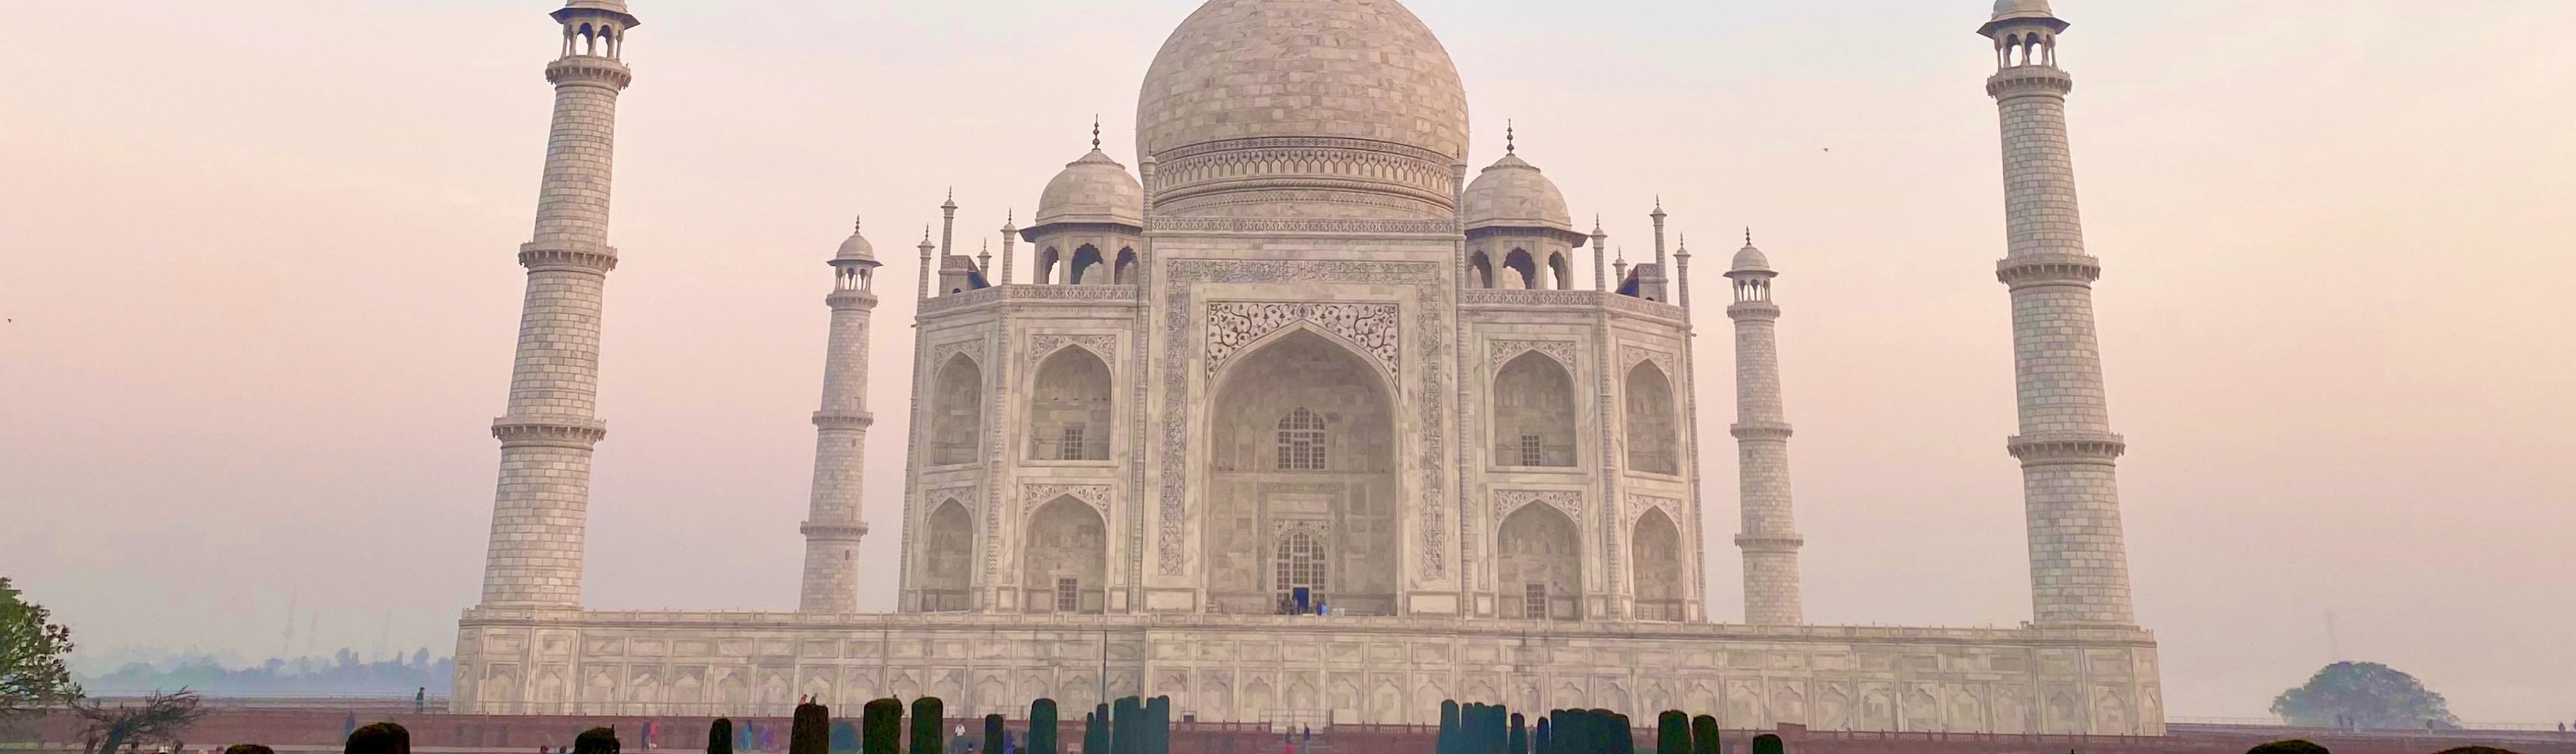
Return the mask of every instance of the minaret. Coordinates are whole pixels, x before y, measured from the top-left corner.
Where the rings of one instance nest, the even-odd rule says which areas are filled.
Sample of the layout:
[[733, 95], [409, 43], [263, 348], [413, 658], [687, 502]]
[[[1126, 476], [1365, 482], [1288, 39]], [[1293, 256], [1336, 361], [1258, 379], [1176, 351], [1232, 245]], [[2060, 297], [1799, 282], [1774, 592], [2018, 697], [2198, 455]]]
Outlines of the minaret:
[[799, 611], [838, 614], [856, 613], [857, 562], [854, 555], [868, 528], [861, 515], [865, 436], [874, 419], [865, 406], [870, 318], [878, 299], [873, 292], [873, 276], [880, 264], [857, 227], [829, 263], [834, 271], [834, 286], [825, 301], [832, 311], [821, 405], [812, 418], [818, 432], [808, 518], [799, 529], [807, 539]]
[[1650, 214], [1654, 237], [1654, 264], [1660, 269], [1668, 269], [1665, 242], [1666, 214], [1660, 203], [1660, 195], [1655, 198], [1654, 208]]
[[519, 261], [529, 274], [506, 412], [491, 425], [502, 450], [481, 602], [485, 606], [576, 608], [580, 607], [590, 468], [594, 445], [605, 436], [604, 424], [594, 416], [604, 276], [617, 265], [616, 251], [607, 244], [615, 105], [632, 74], [619, 60], [627, 30], [640, 24], [620, 0], [572, 0], [551, 15], [565, 30], [561, 54], [544, 72], [557, 91], [532, 241], [520, 246]]
[[2010, 251], [1997, 267], [1998, 278], [2011, 288], [2020, 430], [2007, 447], [2023, 466], [2035, 620], [2039, 625], [2134, 625], [2114, 465], [2126, 446], [2109, 428], [2091, 294], [2101, 268], [2084, 248], [2065, 120], [2065, 98], [2072, 88], [2071, 76], [2056, 66], [2057, 38], [2069, 25], [2054, 16], [2046, 0], [2003, 0], [1980, 33], [1994, 40], [2000, 70], [1987, 80], [1987, 91], [1999, 102]]
[[1787, 455], [1791, 426], [1785, 422], [1776, 347], [1776, 322], [1782, 310], [1772, 301], [1772, 283], [1777, 276], [1747, 230], [1745, 246], [1736, 254], [1727, 277], [1733, 282], [1733, 302], [1726, 311], [1735, 324], [1738, 420], [1730, 429], [1740, 449], [1741, 531], [1734, 541], [1742, 551], [1746, 621], [1756, 625], [1792, 625], [1804, 622], [1797, 554], [1804, 541], [1795, 529]]
[[1674, 257], [1676, 284], [1678, 286], [1677, 301], [1680, 306], [1687, 311], [1690, 307], [1689, 266], [1691, 255], [1687, 248], [1686, 234], [1677, 234]]
[[1006, 285], [1012, 282], [1015, 253], [1015, 242], [1019, 233], [1015, 223], [1015, 212], [1006, 212], [1006, 223], [1000, 230], [1002, 241], [1002, 257], [1000, 277], [990, 282], [995, 285]]

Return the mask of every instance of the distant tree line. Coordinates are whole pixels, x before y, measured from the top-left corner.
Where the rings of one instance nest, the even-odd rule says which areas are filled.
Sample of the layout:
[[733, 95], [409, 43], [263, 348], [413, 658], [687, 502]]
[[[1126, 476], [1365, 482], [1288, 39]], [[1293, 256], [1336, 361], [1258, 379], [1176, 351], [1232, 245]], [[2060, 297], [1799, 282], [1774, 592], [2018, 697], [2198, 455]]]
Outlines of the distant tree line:
[[91, 693], [137, 693], [185, 687], [202, 693], [276, 696], [407, 695], [425, 687], [431, 696], [445, 696], [453, 690], [453, 658], [432, 658], [425, 647], [408, 656], [398, 655], [388, 660], [363, 661], [353, 649], [341, 649], [328, 661], [319, 658], [271, 659], [256, 667], [228, 669], [209, 657], [194, 657], [159, 665], [136, 662], [83, 682]]

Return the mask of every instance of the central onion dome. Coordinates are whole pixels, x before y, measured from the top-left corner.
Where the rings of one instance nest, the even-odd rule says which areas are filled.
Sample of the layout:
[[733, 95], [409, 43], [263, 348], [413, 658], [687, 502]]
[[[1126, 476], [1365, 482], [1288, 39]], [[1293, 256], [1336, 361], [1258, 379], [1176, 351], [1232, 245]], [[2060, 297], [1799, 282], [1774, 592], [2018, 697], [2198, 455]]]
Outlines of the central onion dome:
[[1139, 154], [1156, 160], [1156, 212], [1193, 216], [1442, 219], [1454, 217], [1452, 166], [1464, 161], [1468, 124], [1466, 96], [1453, 62], [1432, 32], [1396, 0], [1209, 0], [1176, 29], [1148, 69], [1138, 103]]

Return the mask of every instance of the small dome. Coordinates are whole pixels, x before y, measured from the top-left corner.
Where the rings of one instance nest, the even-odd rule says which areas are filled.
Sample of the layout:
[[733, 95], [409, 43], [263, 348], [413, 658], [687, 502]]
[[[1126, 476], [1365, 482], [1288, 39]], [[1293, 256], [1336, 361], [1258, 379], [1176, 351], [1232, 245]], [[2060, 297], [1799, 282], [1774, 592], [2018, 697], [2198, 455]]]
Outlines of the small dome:
[[2054, 31], [2063, 31], [2068, 25], [2054, 15], [2049, 0], [1996, 0], [1993, 17], [1980, 29], [1979, 33], [1991, 36], [2001, 27], [2019, 22], [2024, 23], [2036, 23], [2049, 27]]
[[1058, 223], [1106, 223], [1141, 228], [1144, 202], [1142, 184], [1122, 165], [1095, 147], [1090, 153], [1069, 164], [1047, 184], [1038, 203], [1031, 230]]
[[607, 15], [613, 17], [628, 27], [640, 26], [640, 22], [630, 12], [624, 0], [568, 0], [563, 7], [550, 15], [560, 22], [574, 15]]
[[1997, 17], [2016, 17], [2034, 14], [2039, 15], [2053, 15], [2049, 0], [1998, 0], [1994, 6], [1994, 12]]
[[1734, 255], [1731, 266], [1731, 273], [1759, 272], [1764, 273], [1774, 272], [1765, 254], [1749, 242]]
[[834, 262], [857, 261], [872, 265], [879, 264], [874, 254], [872, 245], [861, 234], [858, 228], [854, 226], [853, 233], [841, 244], [833, 259]]
[[1537, 168], [1513, 154], [1508, 155], [1489, 166], [1466, 188], [1463, 196], [1465, 227], [1469, 230], [1492, 227], [1539, 228], [1575, 233], [1567, 203], [1558, 187]]

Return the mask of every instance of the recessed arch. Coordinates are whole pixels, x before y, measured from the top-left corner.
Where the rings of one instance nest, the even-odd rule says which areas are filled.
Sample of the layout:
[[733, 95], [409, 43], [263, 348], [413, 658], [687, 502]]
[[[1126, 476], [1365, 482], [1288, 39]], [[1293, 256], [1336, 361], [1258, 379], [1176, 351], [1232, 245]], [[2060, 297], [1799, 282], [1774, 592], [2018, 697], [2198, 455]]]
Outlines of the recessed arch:
[[979, 365], [963, 352], [952, 356], [939, 367], [935, 377], [931, 419], [930, 454], [933, 465], [953, 465], [975, 463], [980, 457], [983, 393], [983, 376]]
[[1582, 592], [1580, 530], [1570, 518], [1550, 504], [1525, 505], [1507, 515], [1496, 531], [1496, 586], [1501, 617], [1515, 619], [1575, 620], [1581, 618]]
[[1516, 248], [1506, 254], [1504, 258], [1504, 266], [1508, 272], [1504, 277], [1505, 287], [1516, 290], [1537, 290], [1542, 288], [1539, 269], [1535, 260], [1528, 250]]
[[1050, 246], [1045, 248], [1040, 252], [1036, 261], [1035, 277], [1033, 282], [1037, 284], [1053, 284], [1059, 282], [1055, 277], [1062, 255], [1060, 249]]
[[1571, 288], [1572, 274], [1568, 255], [1561, 251], [1549, 253], [1547, 263], [1547, 269], [1552, 279], [1551, 288], [1557, 290], [1566, 290]]
[[1306, 325], [1296, 325], [1253, 344], [1217, 373], [1206, 413], [1208, 449], [1204, 494], [1209, 505], [1204, 549], [1210, 600], [1225, 613], [1269, 613], [1278, 610], [1280, 546], [1301, 531], [1321, 550], [1311, 552], [1325, 585], [1317, 591], [1337, 613], [1393, 614], [1400, 575], [1394, 384], [1381, 365], [1350, 344]]
[[1135, 267], [1138, 260], [1136, 252], [1131, 248], [1123, 248], [1116, 254], [1112, 283], [1119, 285], [1131, 285], [1135, 283]]
[[1666, 475], [1678, 474], [1679, 462], [1674, 393], [1670, 378], [1650, 360], [1637, 363], [1625, 380], [1625, 415], [1628, 469]]
[[1029, 418], [1029, 457], [1033, 460], [1108, 460], [1115, 419], [1111, 369], [1100, 356], [1079, 345], [1068, 345], [1045, 357], [1034, 376]]
[[1496, 373], [1492, 384], [1494, 465], [1529, 467], [1571, 467], [1576, 465], [1576, 404], [1572, 376], [1558, 360], [1536, 350], [1529, 350], [1508, 361]]
[[1494, 267], [1490, 257], [1483, 249], [1471, 253], [1469, 260], [1469, 287], [1489, 289], [1494, 288]]
[[1025, 612], [1101, 613], [1104, 609], [1107, 566], [1107, 526], [1096, 508], [1071, 495], [1063, 495], [1041, 506], [1030, 518], [1026, 526], [1023, 587]]
[[1072, 285], [1097, 284], [1102, 282], [1096, 278], [1104, 262], [1102, 255], [1098, 248], [1090, 244], [1085, 244], [1078, 247], [1072, 255], [1068, 268], [1067, 283]]
[[1632, 579], [1635, 590], [1635, 617], [1640, 620], [1678, 621], [1683, 619], [1689, 582], [1685, 568], [1686, 562], [1678, 525], [1659, 507], [1649, 509], [1639, 516], [1632, 529], [1631, 547]]
[[952, 496], [935, 505], [923, 522], [924, 535], [920, 542], [920, 581], [916, 589], [921, 612], [963, 611], [970, 609], [971, 570], [975, 557], [974, 526], [966, 506]]

